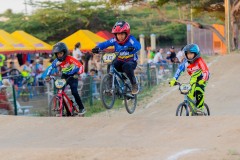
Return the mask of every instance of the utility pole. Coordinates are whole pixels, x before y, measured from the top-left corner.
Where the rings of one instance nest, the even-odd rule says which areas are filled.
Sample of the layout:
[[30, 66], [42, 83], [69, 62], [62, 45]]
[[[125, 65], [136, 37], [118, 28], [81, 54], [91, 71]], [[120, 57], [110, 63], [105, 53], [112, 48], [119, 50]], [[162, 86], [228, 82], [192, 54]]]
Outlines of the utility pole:
[[227, 53], [230, 53], [231, 49], [231, 45], [230, 34], [230, 21], [231, 23], [230, 16], [230, 1], [228, 0], [224, 0], [225, 12], [225, 38], [227, 43], [226, 48], [227, 46]]
[[[194, 33], [193, 29], [194, 29], [193, 25], [191, 25], [191, 43], [194, 43]], [[190, 11], [191, 9], [191, 23], [193, 20], [193, 12], [192, 5]]]
[[25, 15], [29, 14], [27, 12], [27, 5], [26, 0], [24, 0], [25, 11]]

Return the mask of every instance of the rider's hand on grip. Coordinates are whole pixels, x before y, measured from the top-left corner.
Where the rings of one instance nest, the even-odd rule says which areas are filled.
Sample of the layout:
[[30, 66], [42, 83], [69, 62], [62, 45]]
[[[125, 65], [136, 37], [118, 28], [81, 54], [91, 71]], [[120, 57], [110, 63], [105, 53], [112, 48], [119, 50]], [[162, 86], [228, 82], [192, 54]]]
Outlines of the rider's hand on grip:
[[136, 49], [132, 46], [129, 46], [127, 49], [128, 52], [131, 52]]
[[205, 80], [201, 80], [197, 83], [200, 85], [205, 85], [206, 81], [205, 83]]
[[79, 75], [78, 74], [74, 74], [73, 78], [76, 79], [78, 79]]
[[169, 83], [171, 87], [175, 85], [176, 81], [176, 79], [174, 78], [172, 78]]
[[100, 52], [100, 48], [98, 47], [96, 47], [92, 49], [92, 52], [98, 54]]
[[49, 82], [51, 80], [50, 76], [47, 76], [45, 79], [46, 82]]

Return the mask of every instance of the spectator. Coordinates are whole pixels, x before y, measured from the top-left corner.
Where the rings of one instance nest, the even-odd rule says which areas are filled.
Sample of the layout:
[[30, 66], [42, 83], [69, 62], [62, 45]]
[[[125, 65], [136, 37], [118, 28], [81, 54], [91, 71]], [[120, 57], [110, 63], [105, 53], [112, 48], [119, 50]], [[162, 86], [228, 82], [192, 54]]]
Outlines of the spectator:
[[1, 68], [1, 73], [3, 78], [7, 77], [9, 75], [9, 71], [12, 70], [7, 67], [7, 62], [5, 61], [3, 66]]
[[98, 75], [100, 78], [103, 72], [103, 68], [102, 70], [103, 64], [101, 62], [101, 55], [97, 54], [99, 55], [94, 55], [94, 56], [92, 63], [93, 67], [94, 65], [94, 69], [96, 69], [98, 73]]
[[21, 73], [17, 68], [16, 70], [16, 68], [13, 61], [11, 61], [9, 65], [10, 72], [9, 73], [10, 78], [13, 82], [15, 86], [16, 84], [18, 86], [22, 80]]
[[7, 79], [3, 79], [3, 82], [2, 80], [3, 85], [7, 87], [6, 91], [7, 89], [7, 95], [8, 99], [12, 99], [13, 98], [12, 95], [13, 89], [12, 91], [12, 86], [11, 82]]
[[100, 95], [99, 94], [99, 93], [97, 89], [97, 81], [100, 81], [100, 79], [97, 75], [97, 70], [93, 69], [91, 69], [89, 74], [92, 78], [92, 92], [94, 96]]
[[153, 58], [154, 60], [155, 54], [156, 52], [154, 50], [150, 50], [148, 54], [148, 63], [153, 63]]
[[40, 78], [44, 70], [43, 63], [43, 59], [41, 58], [36, 61], [35, 69], [36, 73], [36, 77], [37, 79]]
[[27, 61], [26, 61], [23, 67], [23, 69], [21, 73], [23, 78], [22, 84], [28, 83], [27, 84], [27, 86], [31, 86], [32, 85], [34, 81], [34, 77], [31, 76], [32, 70], [29, 62]]
[[164, 72], [164, 66], [167, 65], [167, 61], [163, 59], [162, 53], [163, 55], [163, 49], [161, 48], [158, 50], [160, 51], [155, 54], [153, 62], [158, 65], [156, 66], [159, 67], [159, 74], [163, 74]]
[[165, 61], [162, 55], [163, 53], [163, 49], [161, 48], [160, 47], [159, 52], [156, 53], [153, 60], [154, 63], [160, 63], [158, 64], [166, 63], [166, 59]]
[[32, 71], [31, 68], [29, 61], [26, 61], [24, 65], [23, 64], [22, 72], [21, 72], [23, 77], [29, 76], [29, 75], [31, 72]]
[[43, 63], [43, 59], [41, 58], [37, 60], [36, 63], [35, 67], [36, 73], [36, 78], [37, 84], [39, 87], [39, 92], [42, 93], [44, 92], [44, 82], [42, 78], [41, 79], [44, 70]]
[[179, 62], [182, 63], [184, 58], [184, 52], [182, 51], [184, 47], [182, 47], [180, 51], [177, 53], [176, 57], [177, 57]]
[[7, 110], [9, 115], [13, 115], [14, 114], [12, 105], [11, 104], [8, 99], [7, 93], [7, 89], [6, 91], [7, 87], [5, 85], [1, 85], [0, 88], [0, 108], [3, 109]]
[[80, 42], [77, 42], [75, 45], [75, 47], [73, 51], [73, 57], [77, 59], [78, 61], [82, 63], [82, 52], [80, 50], [81, 45]]
[[[1, 68], [4, 64], [5, 59], [6, 57], [2, 54], [0, 54], [0, 66]], [[2, 83], [2, 73], [0, 73], [0, 86]]]
[[173, 46], [171, 47], [169, 52], [167, 52], [167, 58], [165, 59], [167, 59], [169, 63], [176, 63], [177, 60], [175, 59], [177, 58], [176, 55], [174, 47]]

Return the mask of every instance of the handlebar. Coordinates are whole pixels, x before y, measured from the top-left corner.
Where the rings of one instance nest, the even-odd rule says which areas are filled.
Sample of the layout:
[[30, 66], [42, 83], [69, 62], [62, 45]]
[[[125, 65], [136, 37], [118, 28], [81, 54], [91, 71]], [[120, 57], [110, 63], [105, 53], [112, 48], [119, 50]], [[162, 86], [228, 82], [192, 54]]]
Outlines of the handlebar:
[[[126, 51], [127, 52], [127, 50], [126, 50], [127, 48], [122, 49], [120, 51], [117, 52], [115, 51], [115, 52], [112, 52], [112, 53], [116, 53], [118, 57], [119, 53]], [[108, 52], [105, 52], [104, 50], [100, 50], [98, 53], [89, 52], [93, 54], [103, 54]], [[111, 53], [111, 52], [110, 53]]]
[[[174, 85], [174, 86], [179, 85], [180, 87], [181, 83], [177, 81], [176, 81]], [[170, 85], [170, 82], [169, 83]]]
[[[49, 76], [51, 80], [52, 78], [55, 82], [56, 79], [55, 76], [50, 76], [52, 75]], [[67, 83], [70, 78], [74, 78], [74, 76], [69, 76], [66, 80]]]

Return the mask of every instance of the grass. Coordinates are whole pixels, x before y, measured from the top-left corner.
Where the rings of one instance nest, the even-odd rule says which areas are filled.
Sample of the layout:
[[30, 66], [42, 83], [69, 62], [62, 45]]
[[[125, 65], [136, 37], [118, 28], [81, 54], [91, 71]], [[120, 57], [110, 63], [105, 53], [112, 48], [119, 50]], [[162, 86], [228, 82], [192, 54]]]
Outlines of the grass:
[[239, 154], [236, 150], [231, 149], [229, 150], [228, 151], [228, 155], [236, 155], [240, 156], [240, 152]]
[[[94, 102], [92, 106], [88, 105], [90, 104], [86, 105], [85, 105], [87, 110], [86, 115], [86, 117], [90, 117], [95, 114], [105, 111], [106, 111], [105, 107], [103, 105], [101, 100], [97, 100], [95, 101]], [[153, 87], [147, 88], [142, 91], [138, 94], [138, 102], [136, 103], [141, 104], [139, 103], [144, 102], [145, 99], [149, 97], [152, 97], [153, 93], [154, 92], [155, 92], [158, 87], [158, 85], [154, 85]], [[114, 105], [112, 109], [116, 109], [117, 110], [121, 108], [125, 107], [124, 104], [123, 99], [121, 99], [117, 97], [115, 101]]]

